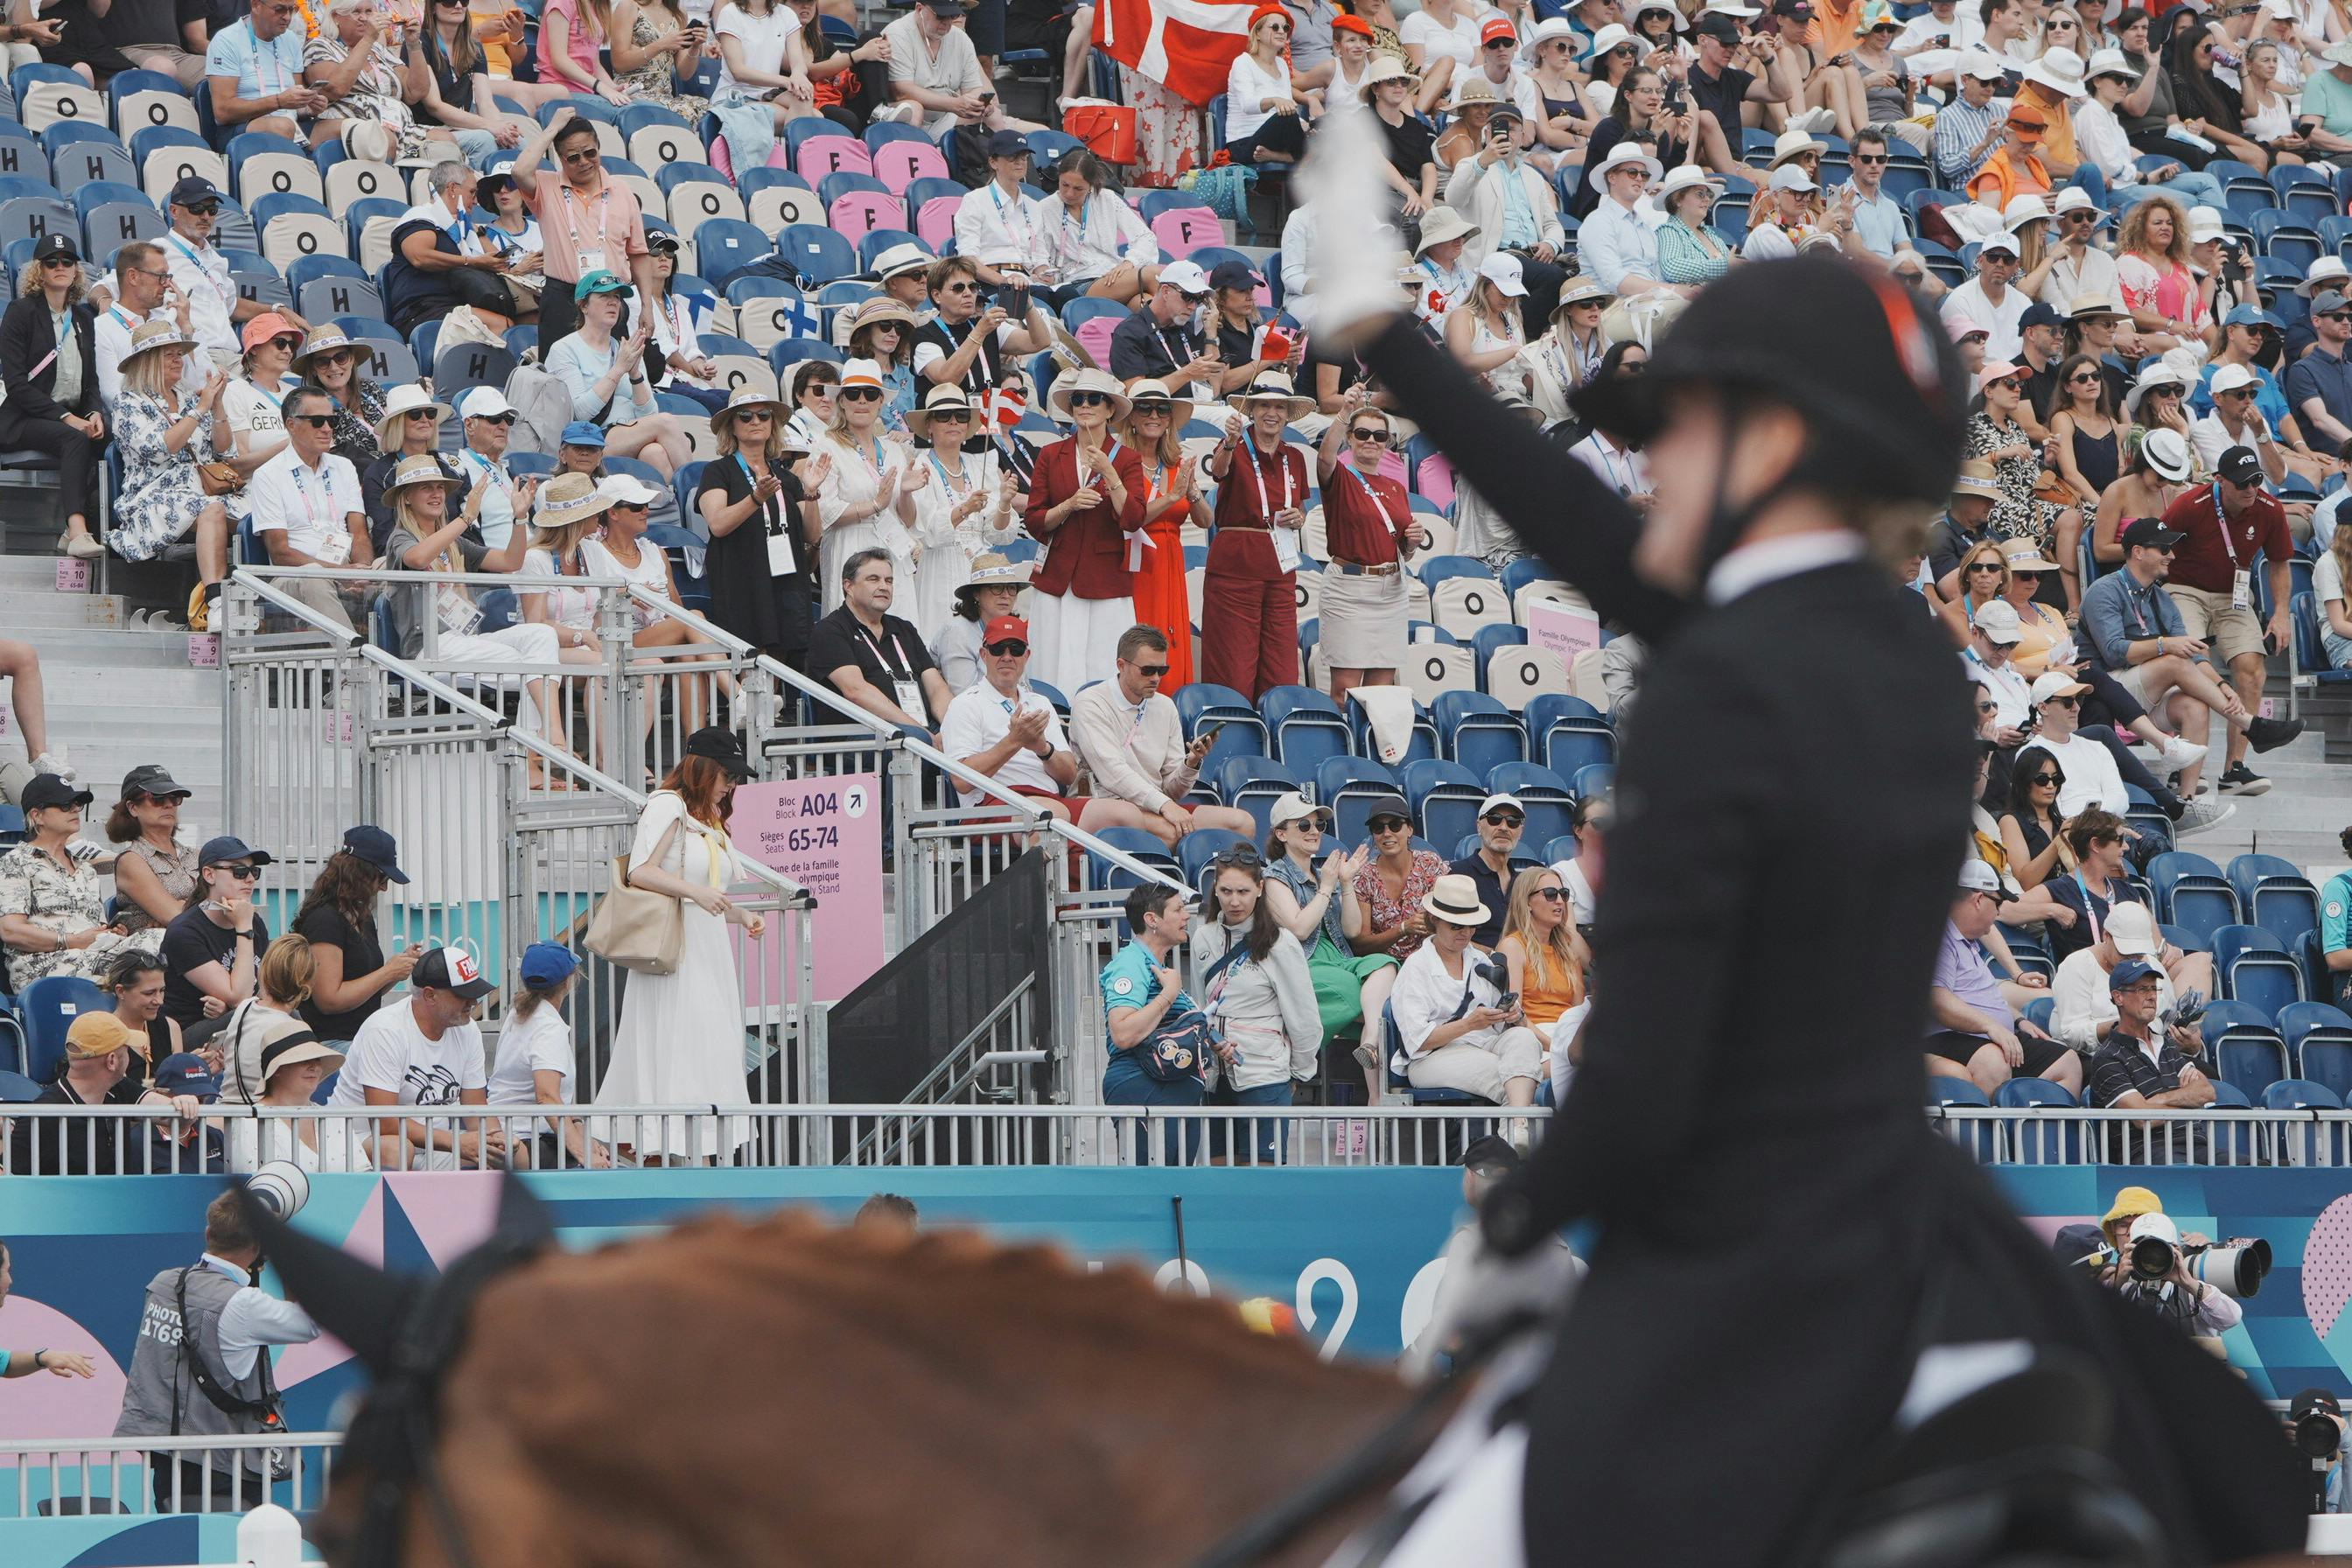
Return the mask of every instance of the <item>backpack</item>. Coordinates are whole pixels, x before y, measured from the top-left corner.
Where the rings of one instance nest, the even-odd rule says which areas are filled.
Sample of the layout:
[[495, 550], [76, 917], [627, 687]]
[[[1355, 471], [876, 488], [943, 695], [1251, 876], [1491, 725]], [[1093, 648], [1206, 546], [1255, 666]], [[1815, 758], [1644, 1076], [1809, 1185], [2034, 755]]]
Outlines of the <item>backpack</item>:
[[533, 452], [551, 457], [557, 455], [562, 428], [573, 419], [572, 394], [556, 375], [536, 366], [522, 366], [510, 373], [504, 394], [518, 414], [508, 450]]

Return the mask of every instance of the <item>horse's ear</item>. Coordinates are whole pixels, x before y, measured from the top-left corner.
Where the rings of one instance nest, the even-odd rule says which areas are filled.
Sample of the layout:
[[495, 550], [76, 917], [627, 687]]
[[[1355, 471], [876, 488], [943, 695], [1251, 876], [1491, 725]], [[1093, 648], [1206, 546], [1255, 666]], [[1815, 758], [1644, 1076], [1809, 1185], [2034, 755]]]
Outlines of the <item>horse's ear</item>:
[[537, 1245], [551, 1241], [556, 1234], [551, 1213], [518, 1175], [509, 1170], [501, 1180], [494, 1234], [502, 1239]]
[[398, 1328], [419, 1286], [410, 1276], [392, 1274], [289, 1226], [244, 1186], [237, 1187], [242, 1210], [266, 1259], [277, 1268], [290, 1297], [325, 1331], [341, 1340], [371, 1372], [380, 1374], [391, 1368]]

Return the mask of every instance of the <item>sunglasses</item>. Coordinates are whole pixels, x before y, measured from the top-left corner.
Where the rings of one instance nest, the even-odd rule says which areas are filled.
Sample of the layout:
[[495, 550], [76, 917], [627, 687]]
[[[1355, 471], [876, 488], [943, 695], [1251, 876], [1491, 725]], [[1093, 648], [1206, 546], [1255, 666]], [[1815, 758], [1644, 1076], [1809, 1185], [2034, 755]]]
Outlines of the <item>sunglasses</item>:
[[1172, 403], [1136, 403], [1131, 409], [1134, 417], [1160, 416], [1166, 417], [1172, 416]]
[[2221, 391], [2214, 394], [2215, 397], [2239, 400], [2251, 398], [2254, 395], [2252, 389], [2239, 388]]
[[2122, 841], [2120, 834], [2108, 833], [2095, 836], [2089, 841], [2095, 845], [2108, 845], [2118, 844]]
[[1072, 408], [1103, 406], [1108, 405], [1110, 400], [1107, 394], [1094, 391], [1073, 392], [1068, 400]]
[[316, 428], [326, 428], [331, 426], [334, 418], [331, 415], [303, 414], [285, 416], [289, 424], [305, 424]]
[[2037, 787], [2051, 786], [2054, 787], [2063, 782], [2060, 774], [2046, 772], [2031, 775], [2028, 782], [2032, 785]]
[[2068, 379], [2068, 385], [2097, 385], [2104, 378], [2095, 372], [2075, 374]]
[[2077, 209], [2058, 214], [2061, 222], [2087, 224], [2095, 221], [2097, 215], [2089, 211]]
[[992, 656], [1003, 657], [1020, 657], [1028, 653], [1029, 646], [1024, 640], [1008, 639], [998, 642], [983, 645], [983, 651]]
[[734, 416], [737, 423], [751, 422], [769, 423], [772, 421], [772, 412], [763, 408], [740, 410]]
[[941, 288], [940, 292], [949, 293], [969, 293], [976, 291], [978, 285], [972, 280], [966, 279], [948, 283]]
[[268, 340], [272, 346], [291, 353], [299, 351], [301, 342], [299, 335], [280, 335]]
[[211, 868], [225, 870], [239, 879], [252, 880], [258, 879], [261, 874], [261, 867], [250, 864], [239, 864], [236, 865], [219, 865]]
[[[472, 416], [482, 420], [487, 423], [501, 426], [512, 426], [516, 421], [517, 416], [511, 413], [495, 415]], [[422, 417], [426, 416], [411, 416], [411, 417]]]
[[2323, 315], [2320, 319], [2328, 321], [2341, 323], [2352, 321], [2352, 312], [2332, 311]]
[[[649, 510], [649, 503], [638, 503], [614, 500], [608, 506], [608, 510], [614, 511], [626, 510], [635, 512], [646, 512]], [[455, 486], [447, 488], [454, 489]]]
[[1359, 441], [1367, 441], [1381, 445], [1387, 445], [1391, 439], [1391, 432], [1384, 428], [1360, 427], [1349, 430], [1350, 438]]
[[1990, 700], [1979, 700], [1977, 705], [1977, 711], [1980, 713], [1991, 713], [1997, 710], [1997, 704]]
[[48, 268], [74, 268], [79, 265], [78, 258], [70, 256], [58, 255], [44, 258], [42, 265]]
[[1209, 292], [1205, 291], [1196, 293], [1179, 289], [1180, 297], [1188, 303], [1195, 305], [1205, 303], [1211, 297]]
[[1306, 827], [1318, 833], [1329, 833], [1335, 824], [1332, 816], [1328, 812], [1318, 811], [1304, 818], [1295, 819], [1290, 826]]
[[1523, 826], [1525, 819], [1522, 814], [1499, 810], [1484, 815], [1480, 819], [1487, 825], [1516, 827]]
[[321, 366], [349, 365], [354, 357], [349, 350], [334, 350], [321, 353], [312, 357], [312, 364]]
[[2038, 570], [2031, 569], [2014, 569], [2011, 570], [2012, 578], [2021, 581], [2037, 582], [2043, 574]]
[[601, 158], [601, 151], [593, 146], [562, 154], [562, 162], [567, 164], [595, 163]]
[[1381, 835], [1405, 831], [1410, 825], [1403, 819], [1393, 817], [1381, 817], [1368, 821], [1368, 830], [1374, 835]]
[[1970, 563], [1969, 569], [1970, 573], [1985, 572], [1999, 573], [2002, 568], [2002, 563], [1999, 562], [1981, 561]]
[[219, 210], [219, 203], [213, 201], [209, 201], [199, 204], [186, 205], [182, 209], [197, 217], [209, 217], [216, 215]]
[[937, 410], [929, 416], [931, 424], [935, 426], [942, 424], [962, 425], [971, 423], [972, 416], [969, 410]]
[[1853, 153], [1850, 162], [1857, 165], [1881, 165], [1890, 162], [1889, 154], [1869, 154]]
[[880, 389], [866, 387], [845, 388], [837, 395], [841, 400], [853, 402], [863, 401], [880, 401], [884, 395]]
[[1139, 664], [1133, 666], [1139, 675], [1148, 679], [1157, 679], [1165, 677], [1171, 667], [1165, 663], [1153, 665], [1143, 665]]
[[2046, 702], [2072, 709], [2080, 707], [2080, 695], [2062, 695], [2050, 698]]
[[1516, 47], [1515, 41], [1510, 39], [1499, 39], [1487, 42], [1485, 47], [1487, 50], [1494, 51], [1497, 50], [1506, 51], [1512, 49]]

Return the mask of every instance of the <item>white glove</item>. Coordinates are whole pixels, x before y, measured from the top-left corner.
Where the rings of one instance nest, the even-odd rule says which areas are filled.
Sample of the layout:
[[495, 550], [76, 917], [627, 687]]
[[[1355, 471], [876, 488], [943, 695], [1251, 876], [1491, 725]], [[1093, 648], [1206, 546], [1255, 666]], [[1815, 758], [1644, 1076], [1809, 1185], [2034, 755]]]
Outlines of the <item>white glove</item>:
[[1400, 1362], [1400, 1371], [1408, 1382], [1419, 1384], [1432, 1376], [1438, 1355], [1481, 1335], [1492, 1326], [1520, 1316], [1554, 1317], [1564, 1310], [1585, 1268], [1568, 1247], [1546, 1241], [1517, 1258], [1507, 1258], [1482, 1244], [1465, 1264], [1448, 1269], [1427, 1324]]

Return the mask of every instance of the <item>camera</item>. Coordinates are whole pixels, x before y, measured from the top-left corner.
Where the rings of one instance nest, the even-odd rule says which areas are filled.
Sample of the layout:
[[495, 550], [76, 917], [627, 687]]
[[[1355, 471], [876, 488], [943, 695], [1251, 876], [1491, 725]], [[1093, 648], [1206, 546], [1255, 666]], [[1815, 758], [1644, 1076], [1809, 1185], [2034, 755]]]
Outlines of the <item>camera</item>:
[[2258, 1237], [2230, 1237], [2221, 1242], [2184, 1247], [2183, 1251], [2191, 1277], [2239, 1300], [2255, 1297], [2274, 1259], [2268, 1241]]
[[2209, 1002], [2202, 993], [2192, 988], [2177, 994], [2173, 1007], [2160, 1015], [2160, 1022], [2167, 1027], [2194, 1027], [2207, 1010]]
[[1486, 980], [1499, 994], [1507, 995], [1510, 994], [1509, 963], [1500, 952], [1493, 952], [1472, 966], [1474, 974], [1478, 978]]
[[2175, 1257], [2175, 1247], [2158, 1237], [2147, 1237], [2131, 1243], [2126, 1260], [2131, 1278], [2148, 1283], [2160, 1282], [2171, 1272]]
[[2340, 1418], [2314, 1409], [2290, 1422], [2290, 1437], [2298, 1453], [2314, 1461], [2329, 1460], [2339, 1452], [2343, 1442], [2343, 1426]]
[[247, 1189], [257, 1203], [280, 1221], [289, 1219], [304, 1206], [310, 1195], [310, 1184], [307, 1173], [296, 1163], [280, 1160], [262, 1164], [247, 1181]]

